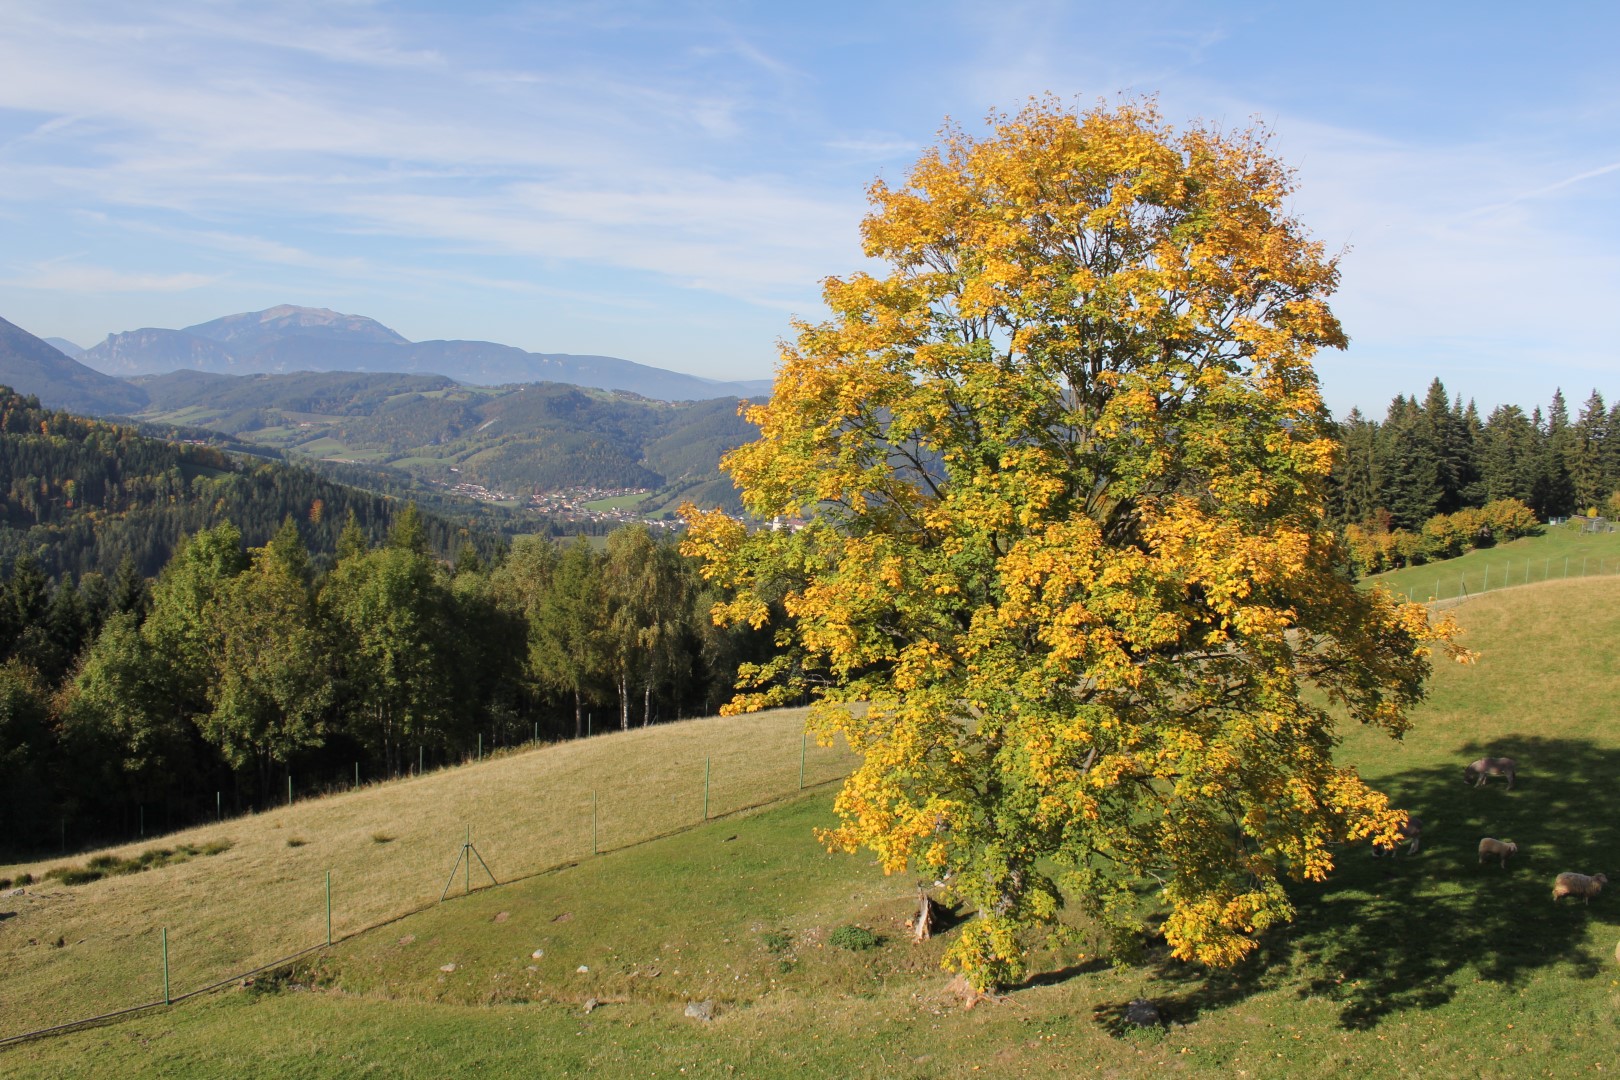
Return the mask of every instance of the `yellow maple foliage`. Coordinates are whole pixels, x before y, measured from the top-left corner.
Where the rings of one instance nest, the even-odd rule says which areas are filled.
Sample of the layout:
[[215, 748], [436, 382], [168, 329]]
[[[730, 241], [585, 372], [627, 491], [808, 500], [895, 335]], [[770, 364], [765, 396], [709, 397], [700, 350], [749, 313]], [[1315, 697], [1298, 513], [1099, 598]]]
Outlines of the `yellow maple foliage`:
[[833, 849], [874, 851], [887, 871], [927, 868], [977, 911], [946, 957], [981, 990], [1022, 974], [1023, 934], [1074, 902], [1123, 932], [1141, 927], [1144, 894], [1169, 910], [1164, 932], [1177, 957], [1218, 966], [1241, 960], [1262, 932], [1293, 915], [1283, 878], [1320, 879], [1332, 870], [1335, 844], [1367, 837], [1391, 839], [1405, 815], [1334, 759], [1335, 714], [1402, 735], [1437, 649], [1465, 659], [1450, 622], [1347, 582], [1322, 509], [1333, 448], [1310, 357], [1347, 340], [1328, 306], [1338, 266], [1285, 210], [1292, 178], [1267, 150], [1264, 131], [1171, 130], [1148, 100], [1077, 111], [1043, 98], [1014, 115], [995, 116], [982, 140], [951, 126], [900, 186], [873, 184], [864, 247], [891, 270], [826, 280], [827, 321], [795, 323], [770, 401], [747, 411], [762, 436], [725, 460], [756, 519], [805, 518], [804, 528], [750, 530], [722, 514], [690, 511], [687, 547], [726, 594], [715, 618], [777, 628], [779, 656], [747, 670], [734, 711], [817, 696], [813, 722], [826, 737], [841, 732], [864, 759], [836, 800], [841, 823], [822, 837]]

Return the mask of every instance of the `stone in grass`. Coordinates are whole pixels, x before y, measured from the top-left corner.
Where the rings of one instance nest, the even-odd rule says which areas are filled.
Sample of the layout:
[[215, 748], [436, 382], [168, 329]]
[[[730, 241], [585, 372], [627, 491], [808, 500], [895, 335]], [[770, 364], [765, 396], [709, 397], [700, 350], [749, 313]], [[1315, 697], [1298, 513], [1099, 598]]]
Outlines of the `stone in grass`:
[[441, 972], [453, 972], [457, 969], [457, 965], [454, 963], [448, 963], [440, 967]]
[[686, 1004], [684, 1012], [685, 1016], [705, 1022], [713, 1021], [713, 1003], [711, 999], [700, 1002], [693, 1002]]
[[585, 965], [581, 965], [576, 968], [576, 973], [583, 974], [589, 973], [589, 968]]
[[531, 954], [531, 959], [541, 959], [544, 955], [544, 949], [536, 949]]
[[510, 917], [510, 912], [503, 911], [498, 913], [493, 917], [493, 921], [497, 923], [505, 923]]
[[601, 1005], [598, 1000], [593, 997], [588, 999], [584, 1002], [583, 1009], [584, 1013], [588, 1015]]
[[1125, 1023], [1144, 1028], [1158, 1026], [1161, 1022], [1161, 1015], [1156, 1006], [1149, 1000], [1139, 998], [1131, 1001], [1127, 1006], [1125, 1013]]

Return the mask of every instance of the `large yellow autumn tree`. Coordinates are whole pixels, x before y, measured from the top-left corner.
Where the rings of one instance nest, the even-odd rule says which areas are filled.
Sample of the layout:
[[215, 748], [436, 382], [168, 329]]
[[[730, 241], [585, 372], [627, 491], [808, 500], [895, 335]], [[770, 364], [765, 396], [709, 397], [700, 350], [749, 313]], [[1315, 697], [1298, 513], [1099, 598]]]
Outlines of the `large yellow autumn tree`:
[[976, 911], [946, 959], [981, 988], [1018, 978], [1025, 932], [1074, 902], [1117, 929], [1138, 926], [1146, 903], [1168, 910], [1164, 931], [1177, 956], [1219, 966], [1238, 961], [1264, 930], [1293, 914], [1282, 880], [1325, 877], [1343, 840], [1391, 836], [1403, 815], [1334, 758], [1335, 715], [1401, 735], [1437, 650], [1455, 653], [1449, 624], [1432, 626], [1423, 608], [1350, 586], [1321, 515], [1333, 446], [1310, 357], [1347, 339], [1327, 303], [1339, 271], [1288, 211], [1291, 175], [1268, 151], [1264, 132], [1172, 131], [1148, 100], [1076, 112], [1049, 98], [992, 121], [983, 139], [950, 127], [899, 187], [875, 182], [862, 237], [888, 273], [826, 279], [827, 322], [795, 324], [769, 403], [748, 410], [763, 435], [725, 460], [755, 518], [806, 518], [803, 529], [750, 530], [723, 515], [691, 512], [688, 546], [727, 594], [716, 619], [777, 626], [780, 657], [752, 670], [734, 710], [817, 696], [820, 730], [843, 733], [864, 759], [836, 801], [842, 824], [823, 836], [833, 848], [874, 850], [887, 870], [919, 869], [943, 878]]

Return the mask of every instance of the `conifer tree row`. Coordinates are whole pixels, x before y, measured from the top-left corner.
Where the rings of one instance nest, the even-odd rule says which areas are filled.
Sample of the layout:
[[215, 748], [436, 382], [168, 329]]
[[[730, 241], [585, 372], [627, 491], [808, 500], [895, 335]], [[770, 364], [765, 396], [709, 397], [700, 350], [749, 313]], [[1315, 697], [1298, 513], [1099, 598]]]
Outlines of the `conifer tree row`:
[[644, 526], [623, 527], [599, 550], [582, 538], [562, 550], [547, 536], [526, 535], [488, 561], [467, 544], [453, 567], [431, 553], [422, 516], [412, 504], [398, 515], [385, 542], [373, 546], [352, 514], [341, 529], [335, 565], [323, 574], [314, 568], [307, 545], [308, 525], [289, 516], [263, 546], [244, 547], [241, 530], [228, 521], [191, 535], [149, 586], [128, 559], [111, 581], [93, 573], [52, 583], [28, 555], [14, 560], [0, 588], [0, 846], [22, 850], [70, 836], [123, 839], [142, 807], [147, 821], [179, 825], [213, 811], [217, 791], [231, 808], [259, 807], [284, 796], [288, 775], [299, 777], [302, 790], [351, 781], [356, 763], [368, 778], [406, 774], [422, 761], [438, 765], [533, 737], [577, 737], [586, 711], [601, 717], [597, 729], [657, 723], [707, 709], [727, 694], [738, 664], [764, 647], [756, 634], [716, 629], [707, 617], [708, 600], [687, 560]]
[[1508, 503], [1520, 504], [1541, 521], [1594, 512], [1620, 517], [1620, 402], [1608, 408], [1601, 393], [1594, 389], [1573, 419], [1561, 390], [1555, 393], [1545, 412], [1538, 405], [1528, 414], [1518, 405], [1500, 405], [1482, 420], [1473, 403], [1450, 397], [1440, 379], [1433, 380], [1424, 398], [1396, 396], [1382, 422], [1371, 420], [1354, 408], [1339, 424], [1340, 452], [1333, 475], [1329, 512], [1336, 526], [1377, 534], [1404, 533], [1413, 551], [1400, 558], [1447, 555], [1447, 540], [1426, 544], [1416, 539], [1426, 532], [1444, 534], [1455, 529], [1441, 517], [1496, 507], [1484, 520], [1486, 531], [1509, 516]]

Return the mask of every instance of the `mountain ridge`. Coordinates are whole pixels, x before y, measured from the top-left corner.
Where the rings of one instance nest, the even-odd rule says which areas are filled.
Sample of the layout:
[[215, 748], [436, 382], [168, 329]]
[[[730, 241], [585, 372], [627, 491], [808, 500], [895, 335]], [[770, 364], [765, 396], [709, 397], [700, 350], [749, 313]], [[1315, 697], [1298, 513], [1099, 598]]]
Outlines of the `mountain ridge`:
[[261, 311], [229, 315], [181, 329], [147, 328], [114, 334], [80, 354], [80, 362], [110, 377], [127, 378], [187, 369], [233, 375], [282, 374], [298, 371], [350, 371], [442, 375], [464, 383], [489, 386], [536, 382], [561, 382], [596, 389], [626, 391], [659, 400], [676, 401], [728, 397], [763, 397], [770, 392], [770, 380], [722, 381], [684, 374], [605, 355], [530, 352], [510, 345], [478, 340], [435, 340], [412, 342], [375, 320], [321, 308], [280, 305]]
[[48, 408], [101, 415], [133, 413], [145, 407], [148, 399], [144, 391], [126, 382], [106, 374], [69, 356], [59, 348], [0, 317], [0, 383], [21, 393], [36, 396]]

